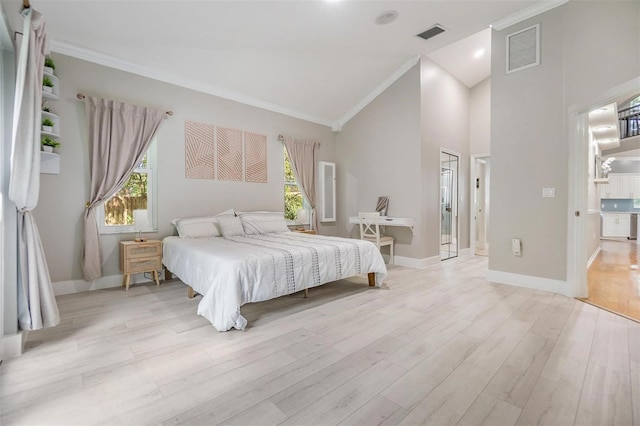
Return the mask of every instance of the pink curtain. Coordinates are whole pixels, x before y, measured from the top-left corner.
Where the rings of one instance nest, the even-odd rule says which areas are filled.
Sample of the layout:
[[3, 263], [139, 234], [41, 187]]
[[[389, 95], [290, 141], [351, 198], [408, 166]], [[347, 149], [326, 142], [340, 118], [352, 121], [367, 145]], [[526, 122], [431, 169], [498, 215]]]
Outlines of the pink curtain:
[[57, 325], [60, 320], [49, 272], [36, 221], [30, 212], [37, 206], [39, 194], [40, 172], [42, 79], [47, 37], [45, 31], [45, 22], [41, 14], [31, 8], [23, 10], [24, 22], [23, 35], [17, 42], [17, 64], [12, 137], [12, 155], [9, 197], [15, 204], [17, 209], [18, 261], [18, 321], [21, 330], [34, 330]]
[[93, 97], [85, 96], [85, 105], [89, 134], [90, 171], [91, 176], [90, 191], [90, 199], [87, 203], [84, 219], [84, 231], [85, 235], [82, 264], [84, 279], [88, 281], [98, 278], [102, 275], [102, 257], [98, 227], [95, 213], [95, 209], [119, 190], [143, 158], [165, 115], [164, 111]]
[[313, 221], [311, 225], [311, 229], [317, 229], [318, 222], [316, 212], [316, 180], [317, 172], [316, 151], [319, 147], [319, 143], [312, 141], [301, 140], [285, 137], [283, 142], [288, 153], [292, 169], [295, 175], [296, 179], [312, 209], [313, 215]]

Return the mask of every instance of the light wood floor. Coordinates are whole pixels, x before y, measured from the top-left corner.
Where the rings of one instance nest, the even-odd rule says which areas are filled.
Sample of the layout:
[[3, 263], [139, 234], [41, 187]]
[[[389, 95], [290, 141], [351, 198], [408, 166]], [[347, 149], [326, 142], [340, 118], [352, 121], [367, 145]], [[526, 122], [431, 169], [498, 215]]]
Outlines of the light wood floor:
[[637, 267], [640, 263], [640, 255], [637, 242], [625, 240], [620, 241], [610, 240], [601, 240], [601, 250], [592, 263], [588, 271], [588, 279], [589, 297], [586, 301], [640, 321], [640, 271]]
[[465, 256], [422, 271], [392, 266], [384, 288], [367, 288], [366, 277], [330, 284], [310, 292], [309, 300], [298, 294], [241, 308], [249, 322], [248, 330], [219, 333], [195, 313], [200, 298], [188, 300], [184, 286], [178, 281], [154, 285], [135, 285], [127, 292], [111, 289], [59, 297], [62, 325], [30, 334], [27, 353], [0, 365], [1, 424], [117, 425], [236, 424], [277, 425], [331, 424], [352, 425], [396, 424], [579, 425], [640, 425], [640, 324], [560, 295], [486, 282], [487, 258]]

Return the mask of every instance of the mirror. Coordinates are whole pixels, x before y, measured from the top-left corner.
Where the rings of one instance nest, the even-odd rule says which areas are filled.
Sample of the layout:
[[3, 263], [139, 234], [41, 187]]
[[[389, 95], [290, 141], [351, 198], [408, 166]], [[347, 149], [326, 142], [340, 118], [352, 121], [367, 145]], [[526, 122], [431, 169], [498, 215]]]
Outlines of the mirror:
[[332, 222], [336, 221], [335, 187], [335, 163], [321, 161], [319, 163], [321, 192], [320, 190], [320, 222]]
[[457, 209], [458, 187], [458, 164], [459, 160], [457, 155], [441, 151], [440, 160], [440, 199], [441, 221], [440, 228], [441, 256], [441, 260], [445, 260], [458, 256], [458, 248], [457, 241], [458, 225], [457, 221], [458, 215]]
[[388, 196], [380, 196], [377, 201], [376, 208], [376, 212], [380, 212], [380, 216], [387, 216], [389, 200]]

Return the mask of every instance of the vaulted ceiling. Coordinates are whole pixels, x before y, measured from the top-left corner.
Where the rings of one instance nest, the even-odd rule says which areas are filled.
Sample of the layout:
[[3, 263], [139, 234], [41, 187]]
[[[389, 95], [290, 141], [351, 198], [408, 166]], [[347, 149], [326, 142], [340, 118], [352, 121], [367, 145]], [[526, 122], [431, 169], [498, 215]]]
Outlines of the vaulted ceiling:
[[[472, 57], [480, 48], [490, 49], [490, 24], [539, 4], [531, 1], [346, 1], [132, 1], [98, 0], [87, 1], [31, 0], [31, 5], [45, 16], [52, 51], [67, 54], [283, 113], [338, 128], [378, 93], [416, 62], [418, 55], [428, 55], [467, 85], [475, 84], [489, 74], [489, 51], [483, 61]], [[12, 28], [19, 28], [22, 2], [18, 0], [1, 0]], [[423, 40], [416, 35], [439, 23], [447, 31], [431, 39]], [[383, 25], [375, 24], [376, 17], [389, 10], [398, 11], [397, 20]]]

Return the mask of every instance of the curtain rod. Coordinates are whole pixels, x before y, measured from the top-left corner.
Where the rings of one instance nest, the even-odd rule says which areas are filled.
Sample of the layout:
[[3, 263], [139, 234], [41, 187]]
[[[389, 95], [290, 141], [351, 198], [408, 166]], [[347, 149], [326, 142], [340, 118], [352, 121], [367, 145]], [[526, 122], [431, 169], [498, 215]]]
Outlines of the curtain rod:
[[[278, 141], [283, 142], [284, 142], [284, 138], [285, 139], [283, 135], [281, 134], [279, 134], [277, 138]], [[320, 146], [321, 148], [321, 144], [320, 142], [316, 142], [319, 148]]]
[[[87, 97], [82, 93], [77, 93], [77, 95], [76, 96], [78, 100], [83, 100]], [[173, 111], [167, 111], [164, 113], [168, 116], [172, 116], [173, 115]], [[26, 1], [28, 0], [23, 0]]]

